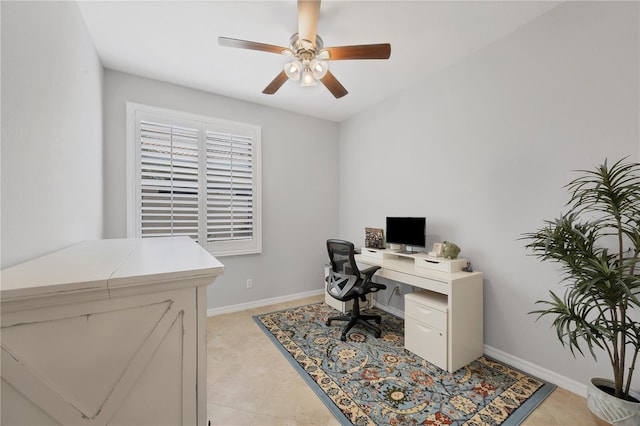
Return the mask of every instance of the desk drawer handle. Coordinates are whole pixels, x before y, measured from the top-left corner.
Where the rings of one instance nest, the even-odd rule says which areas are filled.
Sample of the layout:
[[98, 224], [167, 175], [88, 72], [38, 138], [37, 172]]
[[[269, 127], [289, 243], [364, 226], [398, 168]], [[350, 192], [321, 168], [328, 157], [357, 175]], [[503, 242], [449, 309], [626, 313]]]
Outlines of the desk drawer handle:
[[441, 333], [443, 332], [439, 330], [437, 330], [434, 328], [430, 328], [424, 327], [419, 324], [418, 323], [418, 328], [424, 333], [429, 333], [434, 332], [439, 334], [437, 335], [441, 337], [445, 335]]
[[421, 331], [426, 332], [430, 332], [434, 330], [432, 328], [428, 328], [418, 324], [418, 328], [419, 327]]
[[443, 336], [443, 334], [442, 332], [432, 328], [428, 328], [418, 324], [419, 329], [424, 332], [426, 333], [437, 332], [439, 336]]

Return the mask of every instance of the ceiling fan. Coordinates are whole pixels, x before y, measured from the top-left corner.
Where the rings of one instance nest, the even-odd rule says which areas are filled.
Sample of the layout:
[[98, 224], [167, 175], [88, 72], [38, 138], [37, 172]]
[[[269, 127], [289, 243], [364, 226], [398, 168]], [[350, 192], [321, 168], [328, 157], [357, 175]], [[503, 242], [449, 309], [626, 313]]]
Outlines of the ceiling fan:
[[337, 60], [372, 59], [389, 59], [391, 48], [389, 43], [330, 47], [324, 48], [322, 38], [316, 33], [320, 9], [320, 0], [298, 0], [298, 32], [293, 34], [289, 41], [290, 47], [285, 47], [225, 37], [219, 37], [218, 42], [220, 46], [248, 49], [280, 54], [288, 55], [293, 59], [285, 64], [284, 68], [266, 87], [262, 93], [267, 94], [274, 94], [289, 79], [296, 81], [301, 79], [301, 86], [310, 86], [315, 85], [318, 79], [337, 99], [345, 96], [348, 92], [344, 87], [328, 69], [326, 61]]

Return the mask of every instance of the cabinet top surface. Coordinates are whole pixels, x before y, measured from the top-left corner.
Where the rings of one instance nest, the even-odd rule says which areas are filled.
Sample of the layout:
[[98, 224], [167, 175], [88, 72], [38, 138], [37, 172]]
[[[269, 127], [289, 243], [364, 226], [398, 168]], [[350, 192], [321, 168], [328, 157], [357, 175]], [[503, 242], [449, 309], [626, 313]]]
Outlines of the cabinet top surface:
[[18, 265], [0, 271], [1, 288], [0, 295], [3, 300], [16, 298], [35, 297], [52, 293], [98, 290], [106, 290], [121, 286], [131, 286], [148, 284], [152, 281], [177, 280], [183, 278], [203, 277], [220, 275], [224, 271], [224, 267], [221, 263], [188, 237], [170, 237], [146, 239], [114, 239], [85, 241]]
[[467, 262], [463, 259], [454, 259], [434, 258], [429, 256], [425, 253], [416, 253], [412, 254], [400, 253], [387, 250], [375, 250], [383, 255], [383, 257], [375, 258], [364, 255], [356, 255], [356, 260], [361, 263], [380, 266], [383, 268], [420, 277], [428, 278], [444, 282], [450, 282], [475, 277], [482, 276], [482, 273], [477, 271], [471, 272], [446, 272], [435, 270], [430, 270], [416, 267], [414, 261], [417, 259], [431, 259], [440, 262], [451, 262], [462, 261]]

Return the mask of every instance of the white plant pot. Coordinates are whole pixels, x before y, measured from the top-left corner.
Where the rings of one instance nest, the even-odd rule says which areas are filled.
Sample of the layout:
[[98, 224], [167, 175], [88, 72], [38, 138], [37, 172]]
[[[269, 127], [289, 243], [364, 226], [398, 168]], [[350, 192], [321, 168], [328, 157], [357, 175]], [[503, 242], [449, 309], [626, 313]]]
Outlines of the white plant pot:
[[[640, 425], [640, 402], [636, 402], [628, 401], [617, 398], [598, 388], [598, 385], [614, 388], [614, 382], [608, 379], [596, 378], [592, 378], [588, 384], [587, 395], [587, 404], [591, 412], [603, 420], [613, 425], [620, 426], [636, 426]], [[640, 401], [640, 393], [632, 389], [629, 394]]]

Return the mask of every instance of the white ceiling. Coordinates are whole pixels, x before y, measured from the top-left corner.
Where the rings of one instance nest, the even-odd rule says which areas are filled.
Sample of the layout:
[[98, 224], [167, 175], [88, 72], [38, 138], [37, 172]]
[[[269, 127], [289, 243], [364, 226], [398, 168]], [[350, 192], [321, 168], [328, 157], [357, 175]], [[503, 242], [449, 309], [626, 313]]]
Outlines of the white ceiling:
[[263, 95], [262, 90], [281, 71], [287, 56], [250, 50], [221, 47], [217, 45], [217, 37], [224, 36], [288, 47], [288, 39], [297, 29], [297, 7], [295, 1], [79, 1], [79, 6], [104, 67], [164, 81], [247, 101], [339, 122], [402, 90], [431, 73], [458, 61], [534, 19], [560, 3], [545, 1], [322, 1], [317, 33], [323, 38], [325, 47], [356, 44], [391, 43], [391, 56], [389, 60], [330, 61], [330, 70], [350, 93], [344, 97], [336, 100], [322, 84], [306, 89], [289, 80], [275, 95]]

